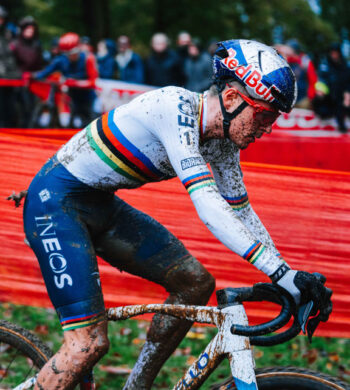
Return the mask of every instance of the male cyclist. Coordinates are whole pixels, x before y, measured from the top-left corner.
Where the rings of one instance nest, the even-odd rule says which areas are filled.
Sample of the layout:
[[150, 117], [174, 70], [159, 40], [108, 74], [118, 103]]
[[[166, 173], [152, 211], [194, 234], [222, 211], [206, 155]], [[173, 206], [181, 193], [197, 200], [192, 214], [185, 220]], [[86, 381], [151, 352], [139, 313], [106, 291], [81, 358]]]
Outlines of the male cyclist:
[[[209, 273], [168, 230], [150, 217], [132, 207], [113, 194], [119, 188], [137, 188], [147, 182], [165, 180], [178, 176], [187, 190], [202, 221], [223, 244], [269, 276], [273, 282], [290, 293], [297, 305], [312, 301], [320, 311], [320, 319], [326, 321], [331, 311], [330, 292], [313, 274], [292, 270], [282, 259], [268, 233], [250, 205], [240, 169], [239, 152], [265, 133], [270, 133], [272, 125], [281, 112], [289, 112], [295, 103], [296, 91], [295, 77], [287, 63], [274, 49], [254, 41], [232, 40], [219, 43], [213, 61], [215, 84], [202, 95], [178, 87], [168, 87], [143, 94], [129, 103], [103, 115], [77, 134], [46, 163], [30, 185], [24, 208], [24, 225], [27, 238], [38, 259], [48, 291], [64, 329], [64, 344], [39, 373], [36, 389], [71, 389], [108, 350], [107, 327], [96, 259], [97, 254], [113, 266], [160, 284], [170, 293], [166, 303], [206, 304], [214, 289], [214, 279]], [[143, 349], [124, 389], [149, 389], [161, 367], [191, 326], [190, 322], [155, 314]]]

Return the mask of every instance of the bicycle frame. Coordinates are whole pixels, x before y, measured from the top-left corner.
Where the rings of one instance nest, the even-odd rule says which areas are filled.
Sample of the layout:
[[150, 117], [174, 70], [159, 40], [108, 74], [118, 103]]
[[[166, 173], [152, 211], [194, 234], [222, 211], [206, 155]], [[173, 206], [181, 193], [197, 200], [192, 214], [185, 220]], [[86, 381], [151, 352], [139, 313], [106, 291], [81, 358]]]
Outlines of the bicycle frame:
[[229, 359], [232, 375], [236, 384], [237, 390], [253, 390], [257, 389], [254, 367], [255, 369], [255, 364], [250, 346], [249, 338], [232, 334], [231, 330], [232, 324], [248, 326], [248, 320], [243, 305], [237, 304], [230, 306], [220, 310], [216, 307], [160, 304], [150, 304], [148, 305], [136, 305], [112, 308], [108, 310], [108, 320], [121, 320], [147, 313], [158, 313], [170, 315], [181, 319], [185, 319], [196, 322], [216, 325], [218, 332], [199, 357], [188, 369], [184, 376], [178, 381], [172, 390], [194, 390], [199, 388], [225, 357]]

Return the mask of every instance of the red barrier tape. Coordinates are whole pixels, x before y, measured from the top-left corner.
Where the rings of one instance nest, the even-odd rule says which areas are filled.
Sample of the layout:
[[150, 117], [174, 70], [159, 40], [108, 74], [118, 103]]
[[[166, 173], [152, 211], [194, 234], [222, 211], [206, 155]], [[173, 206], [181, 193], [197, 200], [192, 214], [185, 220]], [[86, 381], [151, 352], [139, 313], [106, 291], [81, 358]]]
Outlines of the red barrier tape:
[[[328, 323], [320, 325], [315, 335], [350, 337], [350, 295], [348, 287], [350, 283], [350, 243], [348, 235], [350, 228], [350, 173], [246, 163], [243, 167], [245, 181], [252, 205], [264, 223], [284, 257], [293, 268], [324, 273], [327, 277], [327, 283], [333, 290], [334, 311]], [[0, 259], [0, 300], [36, 306], [50, 306], [50, 304], [37, 262], [31, 250], [23, 243], [22, 212], [4, 199], [13, 191], [27, 188], [33, 176], [48, 157], [52, 155], [64, 140], [72, 135], [72, 131], [25, 130], [24, 135], [17, 130], [0, 130], [0, 208], [1, 212], [0, 239], [1, 244]], [[269, 281], [265, 276], [228, 250], [212, 236], [199, 219], [188, 195], [179, 181], [175, 179], [165, 182], [145, 185], [142, 189], [118, 191], [119, 195], [134, 206], [151, 215], [168, 227], [209, 270], [217, 279], [217, 288], [232, 286], [246, 286], [259, 281]], [[160, 286], [129, 274], [120, 272], [100, 260], [99, 265], [106, 306], [142, 303], [160, 302], [168, 295]], [[261, 322], [272, 316], [273, 306], [261, 305], [247, 308], [252, 323]], [[214, 295], [209, 303], [215, 304]]]

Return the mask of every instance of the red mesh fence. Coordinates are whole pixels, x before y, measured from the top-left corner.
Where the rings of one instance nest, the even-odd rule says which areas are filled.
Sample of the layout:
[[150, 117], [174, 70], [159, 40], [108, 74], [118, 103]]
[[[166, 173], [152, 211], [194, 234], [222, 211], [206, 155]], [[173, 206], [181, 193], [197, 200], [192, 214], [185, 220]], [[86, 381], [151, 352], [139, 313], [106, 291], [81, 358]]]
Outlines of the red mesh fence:
[[[252, 205], [269, 231], [281, 253], [293, 268], [324, 273], [328, 279], [328, 284], [334, 291], [334, 311], [328, 323], [320, 326], [316, 335], [350, 337], [350, 309], [349, 305], [350, 295], [348, 287], [350, 283], [350, 242], [349, 238], [350, 218], [350, 174], [346, 172], [300, 168], [254, 163], [243, 163], [244, 177]], [[35, 256], [23, 242], [24, 236], [22, 225], [22, 208], [18, 209], [4, 199], [13, 191], [27, 188], [32, 178], [42, 165], [74, 132], [70, 130], [2, 130], [0, 132], [0, 201], [1, 218], [0, 231], [0, 300], [36, 306], [51, 306]], [[229, 286], [246, 286], [259, 281], [268, 281], [267, 277], [235, 255], [218, 242], [200, 221], [188, 195], [177, 178], [163, 183], [149, 184], [140, 189], [118, 191], [119, 195], [134, 206], [151, 215], [170, 229], [209, 270], [216, 277], [218, 289]], [[161, 302], [167, 295], [160, 286], [126, 273], [122, 273], [99, 260], [101, 279], [107, 307], [121, 304], [150, 303]], [[266, 320], [273, 310], [272, 306], [258, 304], [247, 309], [253, 324]], [[213, 296], [210, 304], [216, 304]]]

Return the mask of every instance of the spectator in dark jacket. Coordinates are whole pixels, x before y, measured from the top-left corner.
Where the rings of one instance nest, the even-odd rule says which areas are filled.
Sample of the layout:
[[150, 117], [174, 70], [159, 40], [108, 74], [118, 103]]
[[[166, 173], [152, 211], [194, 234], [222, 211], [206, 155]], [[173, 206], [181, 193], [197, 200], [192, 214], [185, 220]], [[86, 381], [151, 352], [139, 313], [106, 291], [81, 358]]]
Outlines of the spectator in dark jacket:
[[339, 131], [343, 132], [347, 131], [345, 124], [345, 116], [349, 115], [350, 105], [350, 69], [341, 51], [341, 48], [339, 44], [335, 43], [330, 48], [324, 61], [321, 61], [319, 72], [319, 78], [329, 89], [329, 96], [337, 122]]
[[27, 16], [20, 20], [19, 24], [20, 30], [19, 36], [11, 44], [11, 49], [16, 57], [17, 63], [22, 72], [32, 72], [40, 70], [43, 66], [43, 60], [42, 49], [41, 44], [38, 38], [39, 31], [38, 30], [38, 25], [32, 16]]
[[182, 70], [182, 74], [178, 76], [180, 77], [178, 78], [182, 78], [180, 85], [186, 85], [187, 77], [185, 71], [185, 61], [189, 58], [189, 54], [188, 50], [190, 43], [191, 45], [192, 38], [190, 34], [186, 31], [182, 31], [178, 33], [176, 45], [177, 45], [176, 50], [176, 52], [179, 58], [180, 64]]
[[130, 40], [128, 36], [122, 35], [117, 39], [118, 53], [116, 59], [118, 66], [119, 72], [119, 76], [120, 80], [128, 82], [137, 83], [144, 83], [144, 67], [143, 62], [140, 56], [132, 50]]
[[170, 85], [181, 86], [182, 78], [178, 76], [182, 74], [181, 64], [178, 56], [175, 51], [169, 49], [169, 41], [167, 36], [162, 33], [157, 33], [152, 37], [151, 44], [152, 52], [145, 62], [146, 74], [146, 83], [152, 85], [160, 87]]
[[[7, 19], [8, 15], [6, 10], [0, 6], [0, 78], [5, 79], [15, 79], [20, 77], [20, 72], [17, 66], [15, 58], [9, 46], [11, 35], [8, 31], [7, 26]], [[3, 86], [0, 89], [0, 127], [13, 127], [17, 125], [16, 118], [18, 117], [16, 114], [15, 90], [13, 87]]]
[[99, 76], [100, 78], [107, 79], [111, 79], [115, 78], [117, 70], [117, 64], [115, 58], [117, 51], [116, 45], [113, 39], [105, 39], [98, 42], [97, 47], [97, 56], [96, 54]]
[[[15, 56], [18, 66], [22, 72], [32, 72], [40, 70], [43, 66], [44, 61], [41, 44], [38, 35], [39, 33], [37, 24], [33, 17], [27, 16], [20, 20], [19, 25], [20, 31], [18, 37], [9, 45]], [[21, 112], [19, 125], [22, 127], [26, 127], [29, 125], [31, 116], [34, 109], [37, 98], [31, 93], [27, 87], [19, 89], [17, 97]]]
[[200, 47], [199, 41], [193, 39], [188, 48], [188, 57], [184, 63], [184, 69], [187, 81], [185, 85], [185, 88], [195, 92], [202, 92], [208, 89], [212, 82], [212, 61], [210, 56], [208, 52], [202, 51]]

